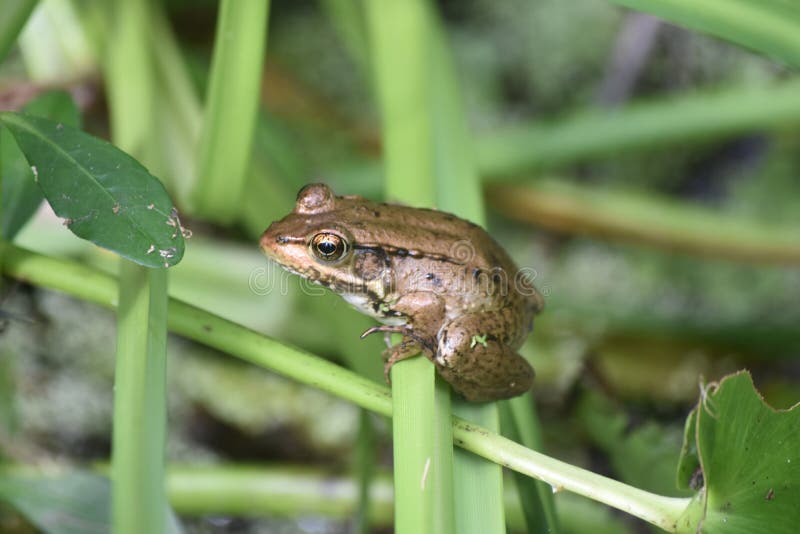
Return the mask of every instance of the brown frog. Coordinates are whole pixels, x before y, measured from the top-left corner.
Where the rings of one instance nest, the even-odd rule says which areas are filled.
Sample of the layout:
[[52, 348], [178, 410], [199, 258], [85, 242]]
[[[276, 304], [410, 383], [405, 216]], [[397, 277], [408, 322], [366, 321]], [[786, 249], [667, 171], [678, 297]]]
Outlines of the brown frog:
[[260, 246], [267, 256], [289, 271], [331, 289], [363, 313], [373, 316], [384, 324], [369, 329], [361, 336], [381, 332], [401, 334], [402, 341], [386, 350], [385, 372], [387, 379], [392, 365], [401, 360], [422, 353], [433, 362], [440, 375], [468, 400], [477, 402], [509, 398], [523, 393], [531, 387], [534, 373], [527, 361], [517, 353], [532, 327], [533, 316], [544, 307], [541, 296], [500, 246], [480, 226], [441, 211], [374, 202], [357, 196], [337, 196], [325, 184], [310, 184], [300, 190], [294, 210], [281, 220], [271, 224], [261, 237]]

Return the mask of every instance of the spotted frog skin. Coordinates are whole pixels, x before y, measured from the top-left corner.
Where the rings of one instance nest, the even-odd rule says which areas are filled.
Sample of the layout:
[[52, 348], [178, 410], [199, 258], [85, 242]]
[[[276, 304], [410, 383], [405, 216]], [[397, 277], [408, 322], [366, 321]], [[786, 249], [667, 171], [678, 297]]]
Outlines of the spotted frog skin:
[[467, 400], [479, 402], [510, 398], [530, 390], [534, 374], [532, 367], [517, 352], [532, 328], [533, 318], [544, 306], [541, 296], [500, 246], [480, 226], [441, 211], [374, 202], [355, 196], [337, 196], [325, 184], [310, 184], [299, 192], [294, 210], [284, 218], [271, 224], [261, 237], [260, 247], [267, 256], [289, 271], [332, 290], [362, 312], [376, 318], [382, 325], [370, 328], [361, 337], [377, 332], [394, 333], [402, 334], [402, 341], [386, 350], [385, 374], [388, 379], [390, 368], [398, 361], [421, 353], [433, 362], [439, 374]]

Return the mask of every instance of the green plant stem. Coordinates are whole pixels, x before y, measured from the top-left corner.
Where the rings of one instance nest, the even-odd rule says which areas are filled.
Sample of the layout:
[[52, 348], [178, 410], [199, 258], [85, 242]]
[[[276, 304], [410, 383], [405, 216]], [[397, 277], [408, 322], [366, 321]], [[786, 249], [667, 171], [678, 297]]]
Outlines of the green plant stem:
[[0, 61], [3, 60], [11, 49], [19, 34], [38, 2], [37, 0], [4, 0], [2, 3], [2, 15], [0, 18]]
[[[346, 519], [352, 517], [358, 504], [359, 484], [356, 480], [339, 476], [334, 473], [299, 467], [234, 465], [230, 466], [174, 466], [169, 469], [167, 486], [171, 503], [179, 513], [189, 515], [222, 514], [247, 517], [269, 515], [276, 515], [292, 517], [310, 514], [332, 518]], [[391, 526], [392, 514], [392, 478], [384, 474], [374, 477], [369, 486], [369, 520], [379, 526]]]
[[[485, 218], [479, 177], [472, 156], [473, 150], [464, 112], [458, 77], [445, 32], [431, 1], [427, 11], [432, 43], [431, 78], [431, 105], [433, 124], [436, 169], [435, 178], [438, 207], [485, 226]], [[455, 450], [454, 455], [453, 476], [456, 531], [460, 534], [481, 534], [506, 531], [503, 501], [503, 487], [502, 468], [463, 450]], [[453, 414], [494, 432], [500, 432], [497, 404], [493, 403], [474, 404], [453, 398]]]
[[761, 0], [612, 0], [613, 3], [657, 15], [675, 23], [716, 36], [780, 59], [796, 67], [800, 66], [800, 6], [794, 2]]
[[[525, 517], [528, 533], [545, 532], [555, 534], [559, 532], [553, 496], [550, 486], [541, 481], [530, 479], [515, 471], [514, 478], [521, 503], [521, 507]], [[542, 443], [538, 417], [532, 407], [534, 400], [531, 394], [526, 394], [503, 402], [500, 407], [500, 413], [504, 436], [533, 450], [542, 450]]]
[[121, 534], [149, 532], [154, 533], [163, 532], [167, 521], [165, 504], [166, 498], [164, 484], [164, 449], [166, 426], [166, 315], [167, 309], [166, 270], [145, 268], [124, 260], [120, 264], [120, 284], [114, 402], [112, 476], [112, 521], [115, 533]]
[[[251, 330], [175, 299], [169, 299], [168, 325], [171, 331], [308, 385], [330, 393], [367, 409], [386, 416], [392, 416], [392, 401], [388, 389], [325, 360], [261, 335]], [[546, 482], [558, 490], [570, 491], [627, 512], [668, 530], [691, 500], [664, 497], [646, 492], [533, 451], [485, 429], [453, 417], [453, 441], [461, 447], [511, 469]], [[5, 263], [1, 268], [6, 275], [37, 285], [57, 290], [111, 308], [117, 306], [115, 278], [71, 261], [47, 257], [6, 243]]]
[[[492, 532], [501, 533], [505, 531], [505, 516], [503, 504], [503, 482], [501, 466], [462, 449], [455, 452], [454, 480], [457, 490], [457, 513], [456, 518], [457, 532], [471, 533]], [[453, 399], [453, 411], [459, 418], [493, 433], [499, 433], [500, 429], [498, 409], [496, 403], [472, 404], [459, 399]]]
[[373, 70], [383, 125], [384, 165], [387, 194], [390, 200], [401, 200], [422, 205], [431, 205], [435, 199], [434, 182], [434, 150], [432, 138], [432, 120], [429, 108], [429, 85], [431, 42], [426, 17], [426, 6], [424, 0], [409, 0], [405, 2], [366, 2], [366, 12], [372, 50]]
[[[163, 533], [170, 529], [171, 517], [168, 513], [164, 477], [166, 426], [166, 347], [168, 295], [166, 270], [146, 268], [122, 259], [119, 266], [117, 332], [112, 451], [112, 484], [111, 523], [115, 534]], [[154, 157], [150, 134], [155, 120], [154, 100], [156, 89], [153, 55], [147, 35], [151, 15], [150, 3], [137, 0], [116, 0], [110, 9], [114, 31], [109, 39], [104, 73], [109, 95], [112, 137], [116, 145], [145, 161]]]
[[[434, 155], [431, 110], [429, 98], [431, 39], [425, 0], [410, 0], [403, 2], [368, 2], [364, 5], [372, 52], [372, 73], [382, 116], [386, 194], [390, 199], [416, 206], [432, 206], [434, 199]], [[399, 533], [450, 533], [455, 531], [453, 503], [453, 454], [449, 420], [451, 416], [449, 389], [437, 379], [432, 363], [422, 356], [395, 363], [391, 372], [393, 388], [393, 437], [395, 497], [395, 530]]]
[[359, 413], [359, 428], [355, 450], [355, 477], [358, 484], [357, 505], [354, 515], [352, 533], [357, 534], [367, 534], [370, 530], [370, 508], [372, 504], [372, 494], [371, 490], [375, 476], [375, 463], [376, 457], [375, 450], [375, 434], [370, 414], [367, 410], [361, 409]]
[[106, 55], [104, 63], [104, 75], [110, 108], [112, 137], [116, 146], [122, 147], [125, 151], [141, 160], [146, 158], [150, 147], [148, 140], [152, 133], [154, 114], [153, 106], [155, 87], [152, 59], [153, 55], [147, 35], [150, 17], [150, 3], [137, 0], [115, 0], [111, 5], [111, 17], [109, 21], [112, 27], [107, 43]]
[[702, 208], [651, 196], [611, 192], [585, 186], [572, 185], [563, 181], [539, 180], [525, 186], [494, 186], [488, 189], [489, 201], [509, 217], [563, 232], [585, 234], [651, 245], [670, 250], [678, 250], [704, 256], [729, 258], [740, 261], [794, 265], [800, 264], [800, 242], [796, 228], [766, 225]]
[[761, 87], [728, 89], [631, 104], [621, 109], [585, 111], [550, 122], [523, 124], [495, 130], [476, 136], [477, 166], [485, 180], [529, 179], [522, 171], [568, 163], [606, 155], [678, 143], [705, 142], [742, 133], [797, 125], [800, 121], [800, 81], [793, 80]]
[[542, 480], [550, 484], [555, 492], [567, 490], [593, 499], [640, 518], [670, 532], [675, 532], [677, 520], [690, 503], [690, 499], [659, 496], [548, 457], [484, 429], [472, 426], [463, 420], [454, 419], [454, 440], [457, 445], [523, 474]]
[[191, 187], [194, 181], [197, 161], [196, 154], [202, 119], [202, 107], [197, 90], [193, 83], [178, 43], [165, 12], [166, 6], [162, 3], [154, 3], [151, 8], [151, 30], [149, 34], [152, 49], [158, 51], [153, 58], [156, 79], [159, 87], [154, 104], [156, 110], [154, 140], [156, 144], [158, 167], [151, 167], [152, 173], [161, 178], [167, 188], [180, 206], [187, 205]]
[[198, 177], [192, 197], [195, 212], [217, 222], [229, 223], [238, 215], [252, 143], [257, 110], [261, 75], [265, 51], [269, 0], [221, 0], [205, 112], [199, 147]]

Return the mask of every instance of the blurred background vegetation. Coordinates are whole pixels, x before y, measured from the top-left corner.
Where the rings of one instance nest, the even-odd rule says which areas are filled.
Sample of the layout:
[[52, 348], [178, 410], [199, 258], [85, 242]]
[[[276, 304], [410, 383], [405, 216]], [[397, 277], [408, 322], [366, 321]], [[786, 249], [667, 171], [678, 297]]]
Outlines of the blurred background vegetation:
[[[540, 407], [546, 453], [654, 492], [679, 496], [674, 480], [685, 416], [696, 401], [701, 382], [747, 367], [769, 403], [784, 409], [800, 400], [800, 179], [800, 86], [788, 68], [740, 48], [598, 0], [464, 0], [437, 1], [455, 58], [487, 201], [490, 231], [523, 267], [532, 267], [548, 305], [523, 351], [537, 369], [535, 392]], [[245, 198], [234, 222], [221, 224], [190, 216], [183, 223], [194, 231], [183, 262], [170, 273], [173, 295], [381, 380], [380, 339], [357, 339], [370, 322], [331, 294], [312, 297], [297, 291], [297, 281], [286, 277], [287, 291], [255, 292], [251, 283], [265, 265], [256, 243], [261, 230], [291, 209], [296, 191], [305, 183], [325, 180], [339, 193], [382, 199], [378, 113], [370, 87], [368, 61], [335, 1], [303, 2], [272, 0], [258, 121]], [[10, 462], [90, 465], [109, 459], [114, 343], [114, 315], [94, 306], [19, 282], [3, 281], [0, 341], [0, 454]], [[173, 336], [170, 340], [168, 457], [171, 465], [257, 464], [306, 469], [322, 478], [346, 474], [358, 429], [359, 411], [346, 403]], [[18, 44], [0, 66], [0, 108], [17, 108], [41, 90], [68, 89], [81, 109], [86, 130], [107, 138], [109, 125], [97, 50], [106, 32], [98, 3], [49, 0], [35, 13]], [[162, 4], [186, 68], [186, 87], [174, 82], [160, 100], [165, 128], [153, 133], [152, 172], [163, 178], [180, 207], [182, 179], [190, 173], [185, 141], [195, 132], [213, 43], [216, 2], [173, 0]], [[309, 504], [309, 513], [275, 510], [272, 520], [228, 508], [212, 514], [179, 499], [174, 504], [190, 532], [340, 532], [349, 521]], [[76, 257], [113, 272], [115, 258], [73, 237], [50, 212], [42, 208], [15, 240], [18, 244], [47, 254]], [[611, 532], [648, 530], [640, 522], [567, 495], [557, 495], [568, 532], [608, 523]], [[380, 465], [389, 473], [391, 451], [387, 426], [377, 418]], [[0, 510], [0, 530], [27, 531], [20, 517]], [[376, 524], [386, 525], [386, 509]]]

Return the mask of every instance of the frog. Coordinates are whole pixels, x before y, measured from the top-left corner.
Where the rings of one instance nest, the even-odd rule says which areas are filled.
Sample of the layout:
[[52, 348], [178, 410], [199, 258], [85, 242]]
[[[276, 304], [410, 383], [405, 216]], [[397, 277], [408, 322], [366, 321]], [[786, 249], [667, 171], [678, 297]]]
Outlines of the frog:
[[[300, 189], [292, 212], [269, 225], [260, 238], [260, 248], [268, 258], [290, 272], [333, 291], [359, 311], [376, 319], [379, 324], [366, 330], [360, 337], [382, 332], [386, 340], [384, 375], [390, 384], [391, 368], [398, 362], [421, 354], [433, 363], [439, 375], [469, 402], [489, 402], [518, 396], [531, 389], [535, 371], [518, 351], [533, 327], [534, 316], [543, 310], [544, 300], [531, 281], [528, 271], [519, 271], [507, 252], [479, 225], [444, 211], [374, 201], [358, 196], [337, 196], [329, 186], [316, 182]], [[391, 334], [400, 334], [399, 343], [391, 344]]]

